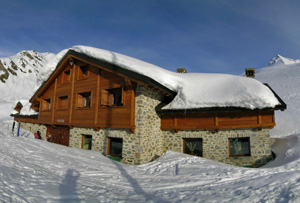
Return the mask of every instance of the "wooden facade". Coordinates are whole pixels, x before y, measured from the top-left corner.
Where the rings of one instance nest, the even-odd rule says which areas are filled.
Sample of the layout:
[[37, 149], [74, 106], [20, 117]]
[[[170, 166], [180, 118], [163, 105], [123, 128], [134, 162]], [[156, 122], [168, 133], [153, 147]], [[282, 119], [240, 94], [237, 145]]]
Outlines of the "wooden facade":
[[32, 101], [39, 101], [40, 103], [38, 122], [47, 125], [60, 125], [72, 127], [72, 126], [102, 128], [124, 128], [134, 130], [134, 109], [135, 107], [134, 82], [128, 83], [129, 79], [116, 74], [107, 70], [103, 67], [96, 66], [76, 59], [76, 63], [68, 64], [70, 58], [65, 60], [49, 79]]
[[184, 130], [193, 129], [214, 130], [229, 129], [252, 128], [261, 128], [266, 127], [273, 128], [275, 125], [274, 110], [257, 110], [255, 111], [251, 111], [229, 112], [210, 112], [179, 114], [163, 114], [161, 117], [161, 129], [166, 130]]

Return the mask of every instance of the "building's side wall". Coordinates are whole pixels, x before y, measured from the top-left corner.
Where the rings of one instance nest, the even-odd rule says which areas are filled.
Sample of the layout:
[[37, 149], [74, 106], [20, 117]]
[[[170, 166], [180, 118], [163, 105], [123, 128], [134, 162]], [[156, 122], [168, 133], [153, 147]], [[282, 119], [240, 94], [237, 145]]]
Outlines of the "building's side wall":
[[139, 141], [139, 148], [140, 164], [146, 163], [162, 155], [162, 146], [163, 142], [162, 131], [160, 127], [160, 117], [157, 113], [155, 109], [156, 106], [161, 103], [163, 99], [163, 95], [156, 91], [142, 85], [137, 85], [136, 92], [135, 115], [135, 122], [136, 128], [135, 133]]
[[40, 131], [40, 134], [43, 140], [45, 138], [47, 130], [47, 127], [44, 125], [42, 125], [30, 123], [21, 122], [21, 123], [20, 127], [33, 133], [37, 133], [35, 132]]
[[[259, 166], [267, 163], [272, 158], [272, 154], [270, 144], [271, 140], [269, 134], [269, 128], [263, 128], [262, 130], [254, 129], [247, 129], [225, 130], [221, 130], [217, 132], [213, 131], [197, 130], [185, 130], [177, 132], [167, 130], [163, 132], [164, 142], [163, 146], [164, 152], [169, 151], [183, 152], [183, 138], [202, 138], [203, 144], [203, 157], [212, 160], [234, 165], [241, 166]], [[229, 157], [228, 140], [230, 138], [241, 138], [244, 137], [249, 137], [250, 139], [251, 156], [233, 157]]]

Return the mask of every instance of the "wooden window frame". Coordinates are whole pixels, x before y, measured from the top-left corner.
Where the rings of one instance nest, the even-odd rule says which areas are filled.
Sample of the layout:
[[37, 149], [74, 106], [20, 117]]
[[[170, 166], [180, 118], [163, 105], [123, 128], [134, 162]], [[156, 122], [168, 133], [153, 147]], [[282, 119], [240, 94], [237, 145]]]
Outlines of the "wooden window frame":
[[[85, 79], [89, 77], [89, 71], [90, 73], [89, 69], [89, 65], [81, 65], [83, 66], [79, 66], [78, 69], [78, 75], [77, 79], [80, 80]], [[83, 69], [85, 69], [86, 73], [84, 73]]]
[[[101, 99], [100, 104], [101, 106], [112, 107], [123, 107], [125, 106], [124, 97], [124, 89], [123, 87], [119, 87], [117, 88], [105, 89], [101, 90]], [[117, 93], [121, 93], [121, 103], [115, 103], [115, 96]]]
[[42, 99], [41, 111], [51, 111], [52, 103], [51, 105], [52, 99], [50, 98], [46, 98], [48, 99]]
[[[107, 155], [113, 156], [114, 157], [118, 157], [122, 159], [123, 147], [123, 138], [108, 137], [107, 140]], [[111, 154], [111, 142], [113, 139], [117, 139], [122, 140], [122, 150], [121, 155]]]
[[66, 84], [71, 82], [71, 78], [72, 72], [71, 74], [71, 69], [70, 69], [63, 71], [62, 78], [62, 84]]
[[[67, 110], [69, 105], [69, 96], [67, 95], [63, 95], [65, 96], [58, 96], [57, 99], [57, 110]], [[66, 105], [62, 106], [62, 104], [61, 104], [64, 99], [66, 99]]]
[[[92, 107], [92, 93], [91, 91], [89, 92], [83, 92], [77, 93], [76, 98], [76, 108], [79, 109], [91, 109]], [[89, 94], [90, 98], [89, 106], [86, 106], [85, 101], [82, 100], [85, 100], [83, 99], [87, 97], [83, 96], [85, 94]], [[81, 99], [82, 101], [80, 101]]]
[[[250, 140], [250, 137], [243, 137], [239, 138], [235, 137], [236, 138], [228, 138], [228, 149], [229, 157], [247, 157], [251, 156]], [[232, 139], [245, 140], [249, 141], [248, 142], [248, 150], [249, 152], [245, 154], [231, 154], [231, 147], [230, 149], [231, 145], [230, 142]]]
[[[183, 144], [183, 153], [195, 156], [203, 157], [203, 138], [182, 138]], [[195, 153], [187, 153], [185, 147], [186, 141], [188, 140], [192, 140], [190, 139], [195, 139], [196, 141], [196, 139], [201, 141], [201, 153], [200, 155]]]
[[83, 150], [83, 143], [86, 136], [90, 136], [91, 138], [91, 144], [90, 149], [87, 150], [92, 150], [92, 147], [93, 143], [92, 145], [93, 141], [93, 136], [92, 135], [82, 134], [82, 138], [81, 147]]

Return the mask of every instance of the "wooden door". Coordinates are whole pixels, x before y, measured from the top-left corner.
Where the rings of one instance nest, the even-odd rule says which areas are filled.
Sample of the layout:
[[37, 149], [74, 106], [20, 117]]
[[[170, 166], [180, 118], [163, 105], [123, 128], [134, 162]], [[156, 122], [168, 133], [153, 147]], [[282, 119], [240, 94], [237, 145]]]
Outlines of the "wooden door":
[[48, 126], [47, 129], [47, 137], [51, 138], [48, 140], [54, 143], [63, 145], [68, 146], [69, 146], [69, 128], [63, 127], [58, 127]]

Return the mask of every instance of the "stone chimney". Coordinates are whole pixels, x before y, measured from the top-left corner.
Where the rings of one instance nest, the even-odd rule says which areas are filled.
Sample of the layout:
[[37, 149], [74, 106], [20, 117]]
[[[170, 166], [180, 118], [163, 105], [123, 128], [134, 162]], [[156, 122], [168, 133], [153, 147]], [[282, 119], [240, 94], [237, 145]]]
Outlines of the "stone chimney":
[[246, 76], [251, 78], [255, 78], [255, 68], [245, 68], [245, 74]]
[[187, 73], [186, 68], [178, 68], [177, 71], [177, 73]]

